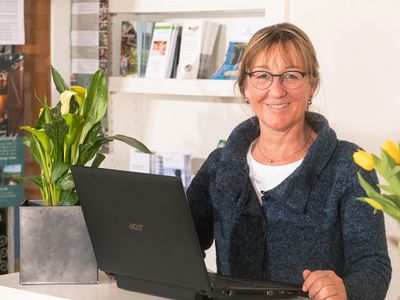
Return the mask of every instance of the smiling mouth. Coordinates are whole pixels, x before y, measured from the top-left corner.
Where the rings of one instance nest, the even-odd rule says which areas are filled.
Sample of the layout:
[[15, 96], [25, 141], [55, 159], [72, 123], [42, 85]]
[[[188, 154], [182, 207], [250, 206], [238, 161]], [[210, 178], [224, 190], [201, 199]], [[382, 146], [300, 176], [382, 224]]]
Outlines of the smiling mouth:
[[274, 109], [283, 109], [287, 107], [287, 105], [288, 107], [290, 103], [285, 103], [283, 104], [266, 104], [269, 108]]

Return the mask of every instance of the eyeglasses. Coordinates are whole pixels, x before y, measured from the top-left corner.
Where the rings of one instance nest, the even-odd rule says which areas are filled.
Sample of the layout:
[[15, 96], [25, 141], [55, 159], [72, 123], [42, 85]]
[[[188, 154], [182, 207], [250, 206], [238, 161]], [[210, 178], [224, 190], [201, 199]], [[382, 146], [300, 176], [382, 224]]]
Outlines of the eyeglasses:
[[303, 81], [304, 77], [309, 73], [298, 71], [287, 71], [281, 74], [273, 74], [269, 72], [265, 71], [255, 71], [251, 72], [245, 73], [250, 79], [251, 84], [257, 89], [262, 90], [268, 89], [272, 84], [274, 77], [279, 77], [279, 80], [283, 87], [290, 89], [296, 89], [303, 85]]

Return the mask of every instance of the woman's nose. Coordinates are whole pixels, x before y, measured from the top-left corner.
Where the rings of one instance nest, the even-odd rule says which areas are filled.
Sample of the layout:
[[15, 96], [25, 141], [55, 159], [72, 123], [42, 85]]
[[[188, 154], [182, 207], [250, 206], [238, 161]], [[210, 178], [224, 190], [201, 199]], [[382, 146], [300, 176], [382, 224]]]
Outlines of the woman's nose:
[[283, 86], [281, 82], [279, 77], [273, 77], [273, 80], [271, 85], [269, 88], [269, 95], [273, 97], [278, 98], [282, 97], [286, 95], [287, 91]]

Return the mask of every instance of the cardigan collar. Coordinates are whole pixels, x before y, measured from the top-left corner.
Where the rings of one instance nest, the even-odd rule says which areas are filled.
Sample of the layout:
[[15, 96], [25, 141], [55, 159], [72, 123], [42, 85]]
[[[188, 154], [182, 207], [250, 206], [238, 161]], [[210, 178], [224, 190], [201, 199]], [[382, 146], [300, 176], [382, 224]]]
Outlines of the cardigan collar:
[[[266, 194], [279, 201], [284, 203], [292, 209], [300, 213], [304, 211], [309, 194], [313, 186], [316, 184], [318, 177], [328, 162], [335, 149], [337, 143], [337, 139], [334, 130], [330, 128], [327, 119], [320, 114], [308, 112], [306, 114], [306, 120], [309, 125], [318, 135], [308, 151], [300, 166], [280, 184], [271, 190], [267, 191]], [[256, 139], [260, 132], [258, 118], [252, 117], [237, 126], [230, 135], [223, 150], [221, 159], [225, 166], [223, 169], [224, 175], [231, 178], [238, 176], [239, 178], [233, 181], [240, 182], [247, 182], [243, 179], [243, 175], [248, 177], [249, 172], [246, 157], [249, 148], [252, 142]], [[244, 184], [235, 184], [231, 181], [230, 192], [239, 195]]]

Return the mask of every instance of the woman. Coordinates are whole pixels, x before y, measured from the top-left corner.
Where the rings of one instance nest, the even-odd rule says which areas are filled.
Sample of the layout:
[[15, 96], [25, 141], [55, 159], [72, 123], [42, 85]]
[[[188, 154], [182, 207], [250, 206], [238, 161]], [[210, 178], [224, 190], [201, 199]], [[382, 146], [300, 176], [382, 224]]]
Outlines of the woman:
[[391, 275], [390, 261], [388, 257], [383, 217], [382, 213], [374, 214], [371, 208], [355, 198], [366, 195], [358, 183], [357, 172], [361, 172], [372, 184], [378, 180], [374, 172], [366, 173], [353, 163], [352, 154], [359, 148], [355, 145], [338, 139], [325, 118], [319, 114], [307, 112], [319, 83], [319, 66], [313, 46], [306, 34], [293, 24], [284, 23], [260, 29], [251, 39], [244, 54], [239, 72], [238, 85], [242, 95], [252, 108], [256, 116], [242, 123], [233, 130], [225, 146], [212, 152], [192, 182], [187, 192], [190, 207], [202, 249], [208, 249], [215, 238], [216, 244], [218, 273], [229, 276], [275, 281], [302, 285], [312, 299], [371, 299], [376, 300], [385, 298]]

